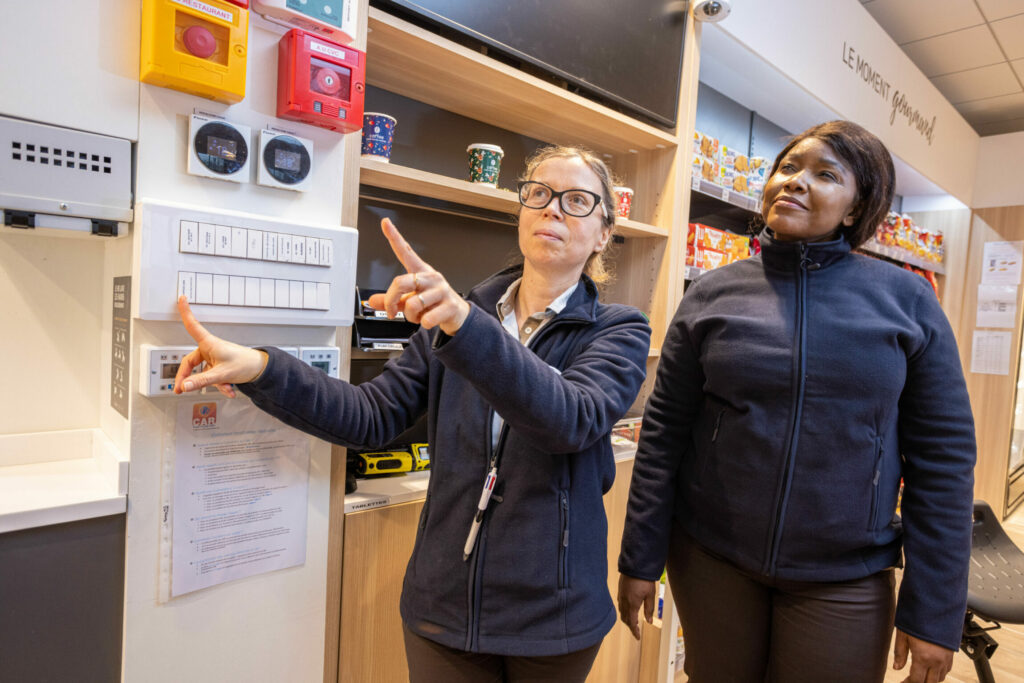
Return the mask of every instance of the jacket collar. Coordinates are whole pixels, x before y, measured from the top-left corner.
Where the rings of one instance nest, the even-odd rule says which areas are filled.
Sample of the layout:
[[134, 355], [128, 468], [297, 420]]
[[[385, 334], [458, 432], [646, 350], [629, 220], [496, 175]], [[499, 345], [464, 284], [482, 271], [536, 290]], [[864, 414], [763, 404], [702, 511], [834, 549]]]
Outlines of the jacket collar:
[[835, 240], [819, 242], [790, 242], [777, 240], [772, 230], [766, 226], [758, 236], [763, 264], [773, 269], [793, 271], [800, 267], [801, 259], [805, 259], [808, 270], [817, 270], [830, 266], [850, 254], [851, 248], [844, 235]]
[[[496, 306], [498, 301], [512, 283], [523, 275], [522, 264], [509, 267], [493, 275], [473, 288], [466, 298], [475, 303], [496, 318]], [[585, 274], [580, 277], [580, 284], [569, 298], [564, 308], [556, 317], [560, 319], [570, 318], [590, 322], [595, 321], [598, 302], [598, 294], [596, 284]]]

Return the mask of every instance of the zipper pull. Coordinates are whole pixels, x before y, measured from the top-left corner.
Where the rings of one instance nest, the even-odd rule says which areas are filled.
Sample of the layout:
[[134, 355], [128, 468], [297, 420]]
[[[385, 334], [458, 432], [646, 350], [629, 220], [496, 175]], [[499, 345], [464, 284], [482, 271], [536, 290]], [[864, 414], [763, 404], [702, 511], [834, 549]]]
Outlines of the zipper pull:
[[718, 417], [716, 421], [711, 440], [712, 442], [716, 442], [719, 431], [721, 421], [725, 411], [723, 408], [719, 413]]
[[801, 242], [799, 246], [800, 250], [800, 268], [806, 271], [812, 271], [821, 268], [820, 264], [814, 261], [807, 256], [807, 245]]

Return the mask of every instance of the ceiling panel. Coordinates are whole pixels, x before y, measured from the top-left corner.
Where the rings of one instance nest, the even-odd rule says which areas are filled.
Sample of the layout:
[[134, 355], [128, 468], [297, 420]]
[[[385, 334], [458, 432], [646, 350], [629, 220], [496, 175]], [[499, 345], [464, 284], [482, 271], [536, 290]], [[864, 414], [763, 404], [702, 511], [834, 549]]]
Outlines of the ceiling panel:
[[956, 105], [956, 109], [972, 124], [1002, 121], [1017, 118], [1024, 118], [1024, 92], [1009, 95], [970, 101]]
[[982, 136], [1007, 134], [1024, 130], [1024, 118], [1005, 121], [979, 124], [975, 126], [975, 130]]
[[984, 23], [985, 19], [972, 0], [874, 0], [863, 5], [898, 44], [922, 39]]
[[976, 0], [979, 6], [988, 21], [994, 21], [1017, 14], [1024, 14], [1024, 0]]
[[934, 84], [951, 103], [956, 104], [967, 101], [1021, 92], [1021, 87], [1008, 62], [998, 64], [942, 76], [931, 79]]
[[987, 25], [981, 25], [902, 45], [903, 50], [927, 76], [931, 77], [995, 64], [1006, 60]]
[[1012, 60], [1024, 58], [1024, 13], [1019, 15], [991, 23], [992, 28], [1008, 59]]

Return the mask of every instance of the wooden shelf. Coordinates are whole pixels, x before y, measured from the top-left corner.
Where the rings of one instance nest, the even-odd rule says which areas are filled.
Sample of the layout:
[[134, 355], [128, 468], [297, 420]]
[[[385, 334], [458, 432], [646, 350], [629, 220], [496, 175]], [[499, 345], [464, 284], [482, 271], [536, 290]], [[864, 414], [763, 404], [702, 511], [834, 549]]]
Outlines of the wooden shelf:
[[920, 258], [912, 254], [901, 248], [884, 245], [871, 238], [859, 247], [863, 251], [882, 256], [926, 270], [934, 272], [938, 274], [944, 274], [945, 270], [942, 264]]
[[561, 144], [583, 144], [599, 152], [626, 153], [675, 147], [678, 143], [674, 135], [636, 120], [423, 29], [371, 7], [369, 11], [367, 45], [367, 82], [372, 85], [455, 113], [544, 141]]
[[515, 213], [518, 207], [518, 200], [513, 192], [463, 180], [371, 159], [360, 158], [360, 183], [373, 186], [500, 212]]
[[[360, 161], [360, 183], [372, 186], [499, 212], [515, 214], [519, 207], [518, 200], [513, 192], [463, 180], [363, 157]], [[615, 232], [626, 237], [667, 237], [668, 231], [662, 228], [627, 219], [618, 219]]]

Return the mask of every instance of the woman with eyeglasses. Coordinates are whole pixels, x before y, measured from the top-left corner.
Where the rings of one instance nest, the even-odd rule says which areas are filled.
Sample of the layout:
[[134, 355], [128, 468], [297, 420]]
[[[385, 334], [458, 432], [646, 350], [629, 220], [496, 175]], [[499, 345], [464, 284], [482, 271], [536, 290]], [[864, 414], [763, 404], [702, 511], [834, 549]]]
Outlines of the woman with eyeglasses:
[[[274, 348], [250, 349], [213, 337], [196, 321], [184, 300], [178, 301], [184, 325], [199, 345], [182, 363], [175, 382], [178, 393], [213, 385], [230, 396], [235, 385], [261, 408], [296, 428], [347, 447], [380, 447], [427, 413], [432, 471], [413, 552], [407, 567], [400, 606], [411, 682], [492, 681], [583, 682], [617, 614], [607, 588], [607, 525], [602, 498], [612, 485], [615, 469], [609, 438], [613, 424], [628, 410], [644, 379], [651, 331], [644, 316], [633, 307], [599, 302], [597, 284], [609, 279], [602, 262], [615, 220], [612, 179], [606, 165], [588, 150], [551, 146], [532, 156], [519, 190], [518, 242], [524, 261], [478, 284], [464, 299], [409, 246], [389, 220], [382, 221], [383, 232], [407, 272], [395, 278], [386, 293], [371, 297], [370, 305], [422, 325], [403, 354], [389, 362], [380, 376], [357, 386], [333, 379]], [[209, 369], [190, 377], [191, 370], [203, 361]]]

